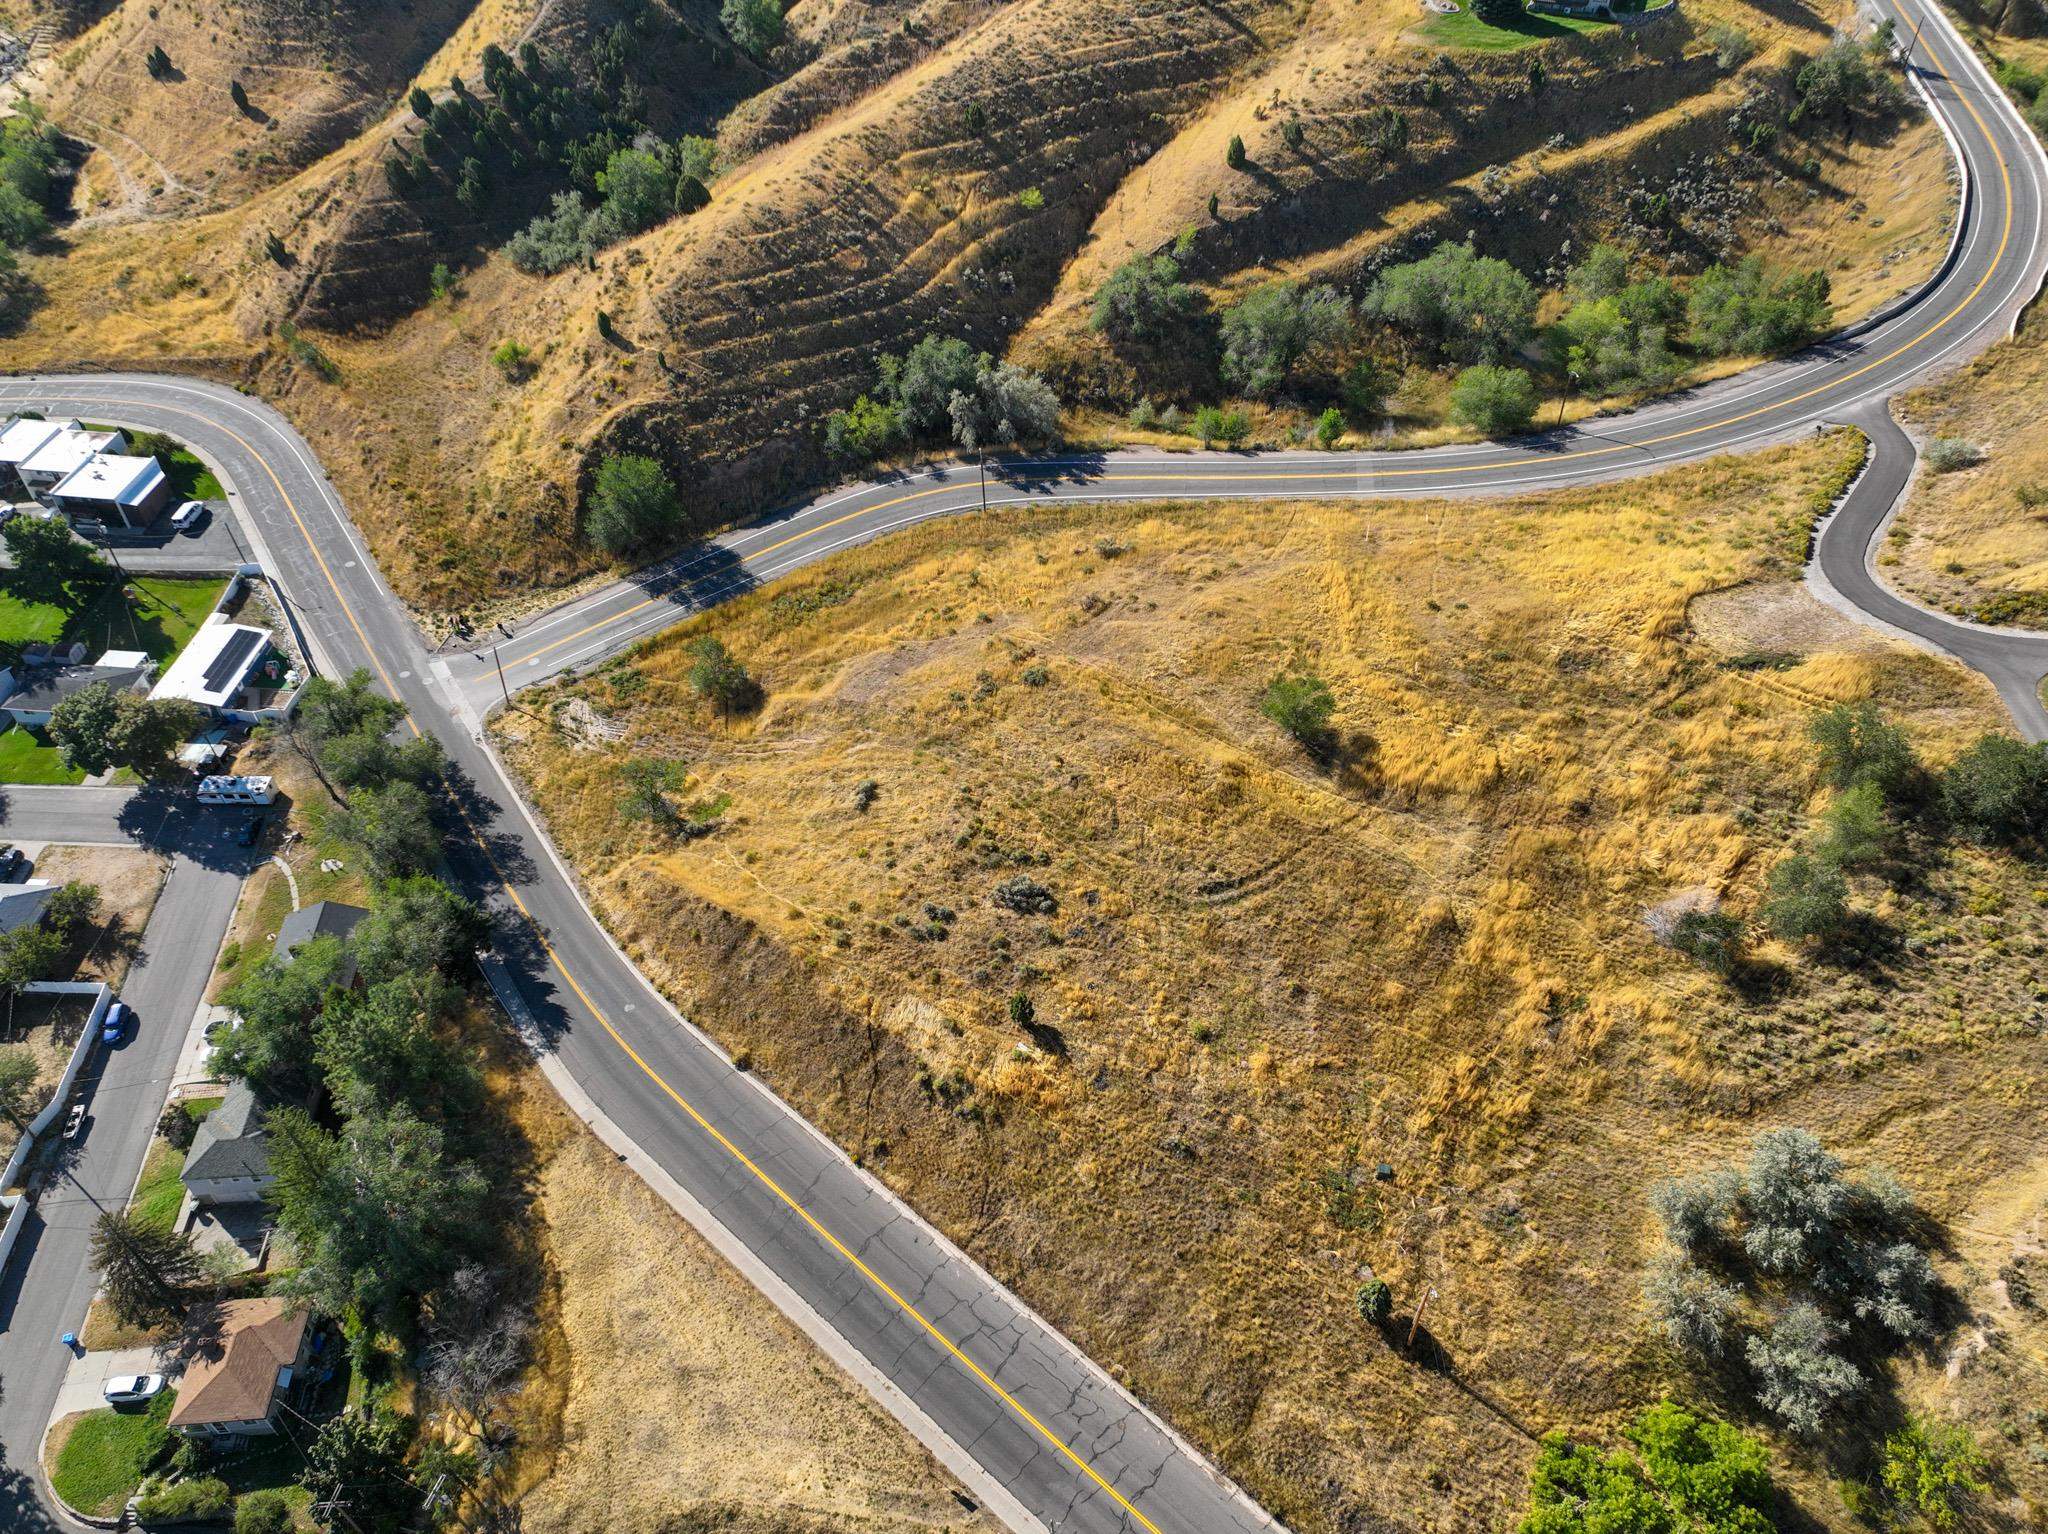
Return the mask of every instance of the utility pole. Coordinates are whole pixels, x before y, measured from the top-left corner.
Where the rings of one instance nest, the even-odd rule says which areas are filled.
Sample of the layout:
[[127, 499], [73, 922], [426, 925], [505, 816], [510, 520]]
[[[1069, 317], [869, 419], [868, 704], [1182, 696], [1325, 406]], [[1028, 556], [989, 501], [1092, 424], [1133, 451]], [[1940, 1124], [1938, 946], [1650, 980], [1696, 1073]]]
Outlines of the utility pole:
[[1429, 1301], [1437, 1292], [1433, 1286], [1426, 1289], [1412, 1319], [1407, 1339], [1407, 1347], [1413, 1348], [1423, 1315]]
[[981, 509], [984, 513], [988, 510], [986, 479], [986, 453], [979, 455], [978, 464], [980, 475], [980, 487]]
[[508, 687], [499, 655], [499, 646], [494, 642], [491, 646], [491, 651], [506, 706], [511, 708], [511, 701]]

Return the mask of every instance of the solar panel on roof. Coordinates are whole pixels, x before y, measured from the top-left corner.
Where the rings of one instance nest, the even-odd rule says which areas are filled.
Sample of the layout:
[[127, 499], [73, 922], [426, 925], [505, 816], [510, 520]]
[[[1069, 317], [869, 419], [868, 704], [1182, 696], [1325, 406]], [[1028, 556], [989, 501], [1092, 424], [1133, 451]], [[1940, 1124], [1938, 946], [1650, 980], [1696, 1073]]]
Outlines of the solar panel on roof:
[[228, 642], [206, 668], [203, 681], [207, 692], [221, 692], [230, 680], [240, 675], [256, 648], [265, 641], [266, 636], [259, 631], [239, 630], [231, 636]]

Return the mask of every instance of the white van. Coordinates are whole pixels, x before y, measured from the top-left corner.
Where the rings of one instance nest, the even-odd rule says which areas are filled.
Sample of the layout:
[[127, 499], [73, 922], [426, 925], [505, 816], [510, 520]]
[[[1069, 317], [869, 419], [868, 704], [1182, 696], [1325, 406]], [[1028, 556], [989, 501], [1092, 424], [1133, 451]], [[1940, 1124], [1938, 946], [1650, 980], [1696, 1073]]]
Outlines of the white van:
[[202, 778], [198, 787], [197, 797], [200, 803], [214, 805], [243, 805], [266, 806], [274, 802], [276, 795], [272, 778], [268, 776], [213, 775]]

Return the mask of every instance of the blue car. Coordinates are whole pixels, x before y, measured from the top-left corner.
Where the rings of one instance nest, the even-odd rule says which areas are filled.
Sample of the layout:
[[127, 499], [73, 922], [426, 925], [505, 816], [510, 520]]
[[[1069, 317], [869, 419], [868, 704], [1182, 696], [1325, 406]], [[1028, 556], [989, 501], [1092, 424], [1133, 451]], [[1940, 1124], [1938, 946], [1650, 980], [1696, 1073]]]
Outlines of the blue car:
[[132, 1013], [121, 1001], [114, 1001], [109, 1006], [102, 1022], [102, 1041], [110, 1045], [120, 1042], [124, 1036]]

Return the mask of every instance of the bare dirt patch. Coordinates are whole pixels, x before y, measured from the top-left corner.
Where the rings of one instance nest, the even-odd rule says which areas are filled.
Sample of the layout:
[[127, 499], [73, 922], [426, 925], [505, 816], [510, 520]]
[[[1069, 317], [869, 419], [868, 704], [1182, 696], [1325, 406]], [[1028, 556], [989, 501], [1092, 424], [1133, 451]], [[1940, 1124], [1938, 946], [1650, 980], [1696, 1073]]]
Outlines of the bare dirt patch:
[[81, 957], [73, 979], [103, 982], [118, 989], [126, 974], [168, 872], [168, 859], [157, 853], [136, 847], [77, 845], [48, 847], [36, 865], [36, 876], [61, 884], [77, 881], [97, 886], [101, 900], [100, 915], [91, 932], [81, 937], [76, 948]]

